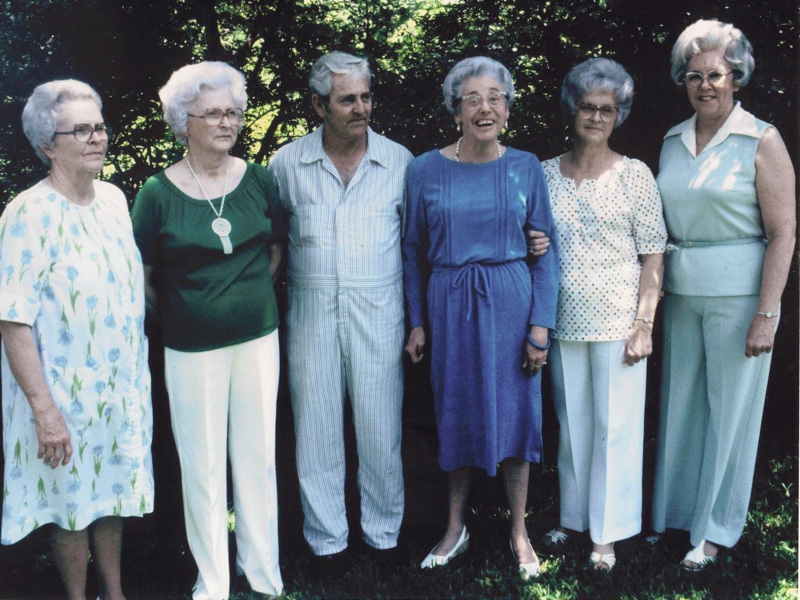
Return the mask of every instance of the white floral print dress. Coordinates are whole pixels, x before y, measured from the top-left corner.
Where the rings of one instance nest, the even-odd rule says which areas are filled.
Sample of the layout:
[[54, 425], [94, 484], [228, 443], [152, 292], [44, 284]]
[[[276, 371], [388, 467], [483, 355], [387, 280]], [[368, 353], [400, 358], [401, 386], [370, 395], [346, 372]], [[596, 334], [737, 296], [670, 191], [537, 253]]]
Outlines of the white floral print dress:
[[133, 237], [125, 195], [112, 184], [97, 181], [94, 201], [88, 206], [75, 205], [42, 182], [12, 199], [0, 218], [0, 319], [32, 326], [47, 383], [70, 431], [74, 454], [69, 464], [52, 469], [37, 458], [38, 440], [29, 403], [10, 372], [5, 347], [1, 359], [4, 469], [4, 481], [0, 543], [12, 544], [40, 526], [52, 522], [67, 530], [80, 530], [103, 516], [134, 516], [153, 511], [153, 483], [151, 453], [152, 425], [147, 339], [144, 334], [144, 289], [141, 259]]

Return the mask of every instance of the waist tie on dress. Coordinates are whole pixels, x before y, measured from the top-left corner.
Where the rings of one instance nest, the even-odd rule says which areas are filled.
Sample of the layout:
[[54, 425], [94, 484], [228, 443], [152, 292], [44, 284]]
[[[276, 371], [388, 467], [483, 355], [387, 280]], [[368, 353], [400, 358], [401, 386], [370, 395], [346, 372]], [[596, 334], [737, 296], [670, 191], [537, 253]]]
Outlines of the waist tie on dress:
[[750, 237], [748, 238], [741, 238], [725, 240], [711, 241], [670, 240], [666, 246], [666, 253], [685, 248], [702, 248], [718, 246], [741, 245], [761, 242], [766, 244], [766, 239], [762, 237]]
[[456, 275], [451, 284], [454, 289], [463, 288], [466, 296], [467, 313], [466, 318], [467, 321], [471, 320], [473, 296], [471, 292], [473, 290], [480, 296], [488, 299], [491, 304], [489, 283], [483, 264], [479, 263], [466, 263], [468, 264], [454, 267], [434, 267], [432, 272], [454, 272]]

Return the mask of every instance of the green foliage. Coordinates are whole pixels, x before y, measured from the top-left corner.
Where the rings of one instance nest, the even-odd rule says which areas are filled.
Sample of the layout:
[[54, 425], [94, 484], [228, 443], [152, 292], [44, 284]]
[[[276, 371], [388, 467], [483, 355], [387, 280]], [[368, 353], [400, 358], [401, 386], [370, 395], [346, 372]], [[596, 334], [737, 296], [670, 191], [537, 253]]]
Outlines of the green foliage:
[[0, 32], [0, 90], [6, 127], [0, 134], [0, 197], [5, 201], [45, 174], [22, 134], [19, 119], [24, 101], [36, 84], [58, 77], [75, 77], [93, 84], [105, 100], [104, 113], [116, 133], [106, 173], [132, 197], [145, 179], [183, 155], [160, 118], [157, 91], [178, 66], [204, 59], [223, 60], [242, 70], [248, 79], [249, 107], [243, 133], [234, 153], [263, 164], [277, 147], [317, 126], [309, 101], [306, 80], [312, 62], [324, 52], [339, 48], [369, 56], [373, 65], [376, 102], [372, 123], [377, 130], [406, 145], [416, 154], [454, 141], [453, 121], [441, 104], [441, 83], [449, 67], [464, 56], [487, 54], [505, 63], [514, 74], [518, 97], [505, 138], [511, 144], [546, 157], [562, 152], [568, 145], [558, 103], [561, 79], [570, 67], [587, 57], [601, 54], [616, 58], [630, 70], [637, 84], [637, 97], [630, 121], [615, 134], [615, 145], [624, 153], [641, 158], [654, 167], [665, 129], [691, 114], [688, 103], [667, 77], [670, 46], [684, 26], [702, 16], [731, 21], [743, 28], [757, 48], [757, 68], [752, 84], [741, 93], [746, 108], [778, 127], [795, 155], [797, 147], [795, 120], [797, 84], [797, 34], [790, 3], [775, 3], [768, 12], [756, 3], [732, 3], [721, 0], [644, 3], [639, 0], [572, 0], [565, 2], [538, 0], [173, 0], [0, 0], [0, 17], [7, 25]]

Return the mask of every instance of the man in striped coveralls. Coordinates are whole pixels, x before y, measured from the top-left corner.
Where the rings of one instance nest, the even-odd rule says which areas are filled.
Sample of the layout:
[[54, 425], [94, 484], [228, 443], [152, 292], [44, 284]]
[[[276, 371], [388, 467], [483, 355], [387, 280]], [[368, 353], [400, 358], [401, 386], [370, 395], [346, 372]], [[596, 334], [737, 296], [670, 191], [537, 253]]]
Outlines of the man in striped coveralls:
[[344, 496], [345, 460], [343, 428], [345, 391], [350, 395], [359, 458], [358, 481], [363, 539], [369, 548], [388, 556], [396, 546], [404, 505], [401, 453], [402, 357], [405, 335], [400, 244], [406, 170], [412, 158], [409, 151], [368, 128], [372, 105], [368, 60], [337, 51], [320, 58], [313, 66], [309, 78], [313, 106], [323, 122], [315, 131], [281, 148], [271, 162], [282, 200], [290, 213], [289, 248], [289, 305], [287, 317], [287, 349], [290, 390], [295, 421], [297, 464], [304, 517], [304, 536], [315, 557], [320, 576], [340, 573], [349, 538]]

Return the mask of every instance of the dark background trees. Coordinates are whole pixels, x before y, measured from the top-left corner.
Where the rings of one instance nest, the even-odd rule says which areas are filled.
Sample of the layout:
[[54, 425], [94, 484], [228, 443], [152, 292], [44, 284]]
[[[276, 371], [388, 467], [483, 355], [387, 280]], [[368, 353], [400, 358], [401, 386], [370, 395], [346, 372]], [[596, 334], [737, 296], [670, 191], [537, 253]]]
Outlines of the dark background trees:
[[[643, 159], [655, 172], [663, 133], [692, 114], [686, 96], [669, 79], [669, 52], [680, 30], [699, 18], [715, 18], [734, 23], [746, 33], [755, 46], [756, 70], [749, 86], [738, 94], [745, 108], [779, 128], [798, 169], [800, 152], [798, 8], [791, 1], [671, 0], [665, 3], [636, 0], [0, 0], [0, 118], [0, 205], [46, 174], [22, 133], [20, 118], [24, 102], [38, 83], [71, 76], [94, 85], [104, 100], [104, 116], [115, 132], [103, 176], [121, 186], [131, 201], [143, 180], [183, 155], [161, 119], [157, 92], [176, 68], [200, 60], [224, 60], [246, 73], [250, 103], [235, 154], [264, 164], [280, 145], [311, 130], [318, 122], [309, 102], [306, 80], [312, 62], [323, 53], [337, 48], [370, 57], [376, 102], [372, 127], [418, 154], [455, 141], [454, 123], [441, 103], [441, 84], [448, 69], [463, 57], [486, 53], [511, 69], [518, 93], [504, 141], [547, 159], [569, 148], [558, 102], [561, 81], [570, 67], [588, 57], [602, 55], [617, 59], [629, 70], [637, 84], [632, 116], [615, 134], [611, 144], [621, 153]], [[778, 452], [797, 457], [798, 391], [798, 345], [797, 260], [785, 294], [765, 414], [763, 443], [777, 444]], [[166, 402], [157, 380], [154, 395], [160, 405]], [[653, 357], [651, 372], [657, 375], [658, 357]], [[171, 515], [180, 523], [180, 503]], [[298, 510], [295, 497], [289, 499], [290, 510]], [[410, 403], [422, 402], [411, 389]], [[170, 475], [180, 476], [174, 463]]]
[[[0, 202], [6, 202], [45, 173], [21, 132], [20, 117], [25, 100], [35, 85], [54, 78], [73, 77], [92, 83], [104, 98], [104, 116], [116, 132], [103, 176], [120, 185], [131, 200], [144, 179], [182, 155], [161, 119], [156, 92], [178, 66], [205, 59], [223, 60], [244, 71], [248, 81], [249, 111], [235, 153], [263, 164], [281, 144], [305, 133], [317, 123], [308, 99], [306, 76], [313, 61], [327, 50], [342, 49], [370, 56], [374, 72], [373, 89], [377, 98], [372, 127], [418, 153], [454, 141], [453, 121], [442, 106], [440, 88], [445, 72], [458, 60], [468, 55], [488, 54], [510, 67], [519, 93], [505, 137], [510, 144], [550, 158], [569, 146], [558, 103], [561, 80], [570, 67], [591, 55], [613, 56], [629, 69], [636, 82], [636, 98], [631, 116], [611, 142], [621, 152], [644, 160], [655, 172], [663, 132], [692, 113], [684, 94], [669, 79], [669, 51], [680, 30], [698, 18], [718, 18], [740, 26], [754, 43], [757, 65], [751, 84], [738, 94], [746, 109], [777, 126], [795, 160], [800, 152], [798, 109], [798, 36], [796, 8], [787, 0], [772, 3], [680, 0], [648, 3], [637, 0], [171, 0], [0, 0], [0, 62], [3, 129], [0, 133]], [[797, 269], [795, 264], [784, 302], [784, 317], [776, 357], [782, 377], [770, 389], [770, 398], [782, 397], [776, 423], [794, 434], [797, 421]]]

